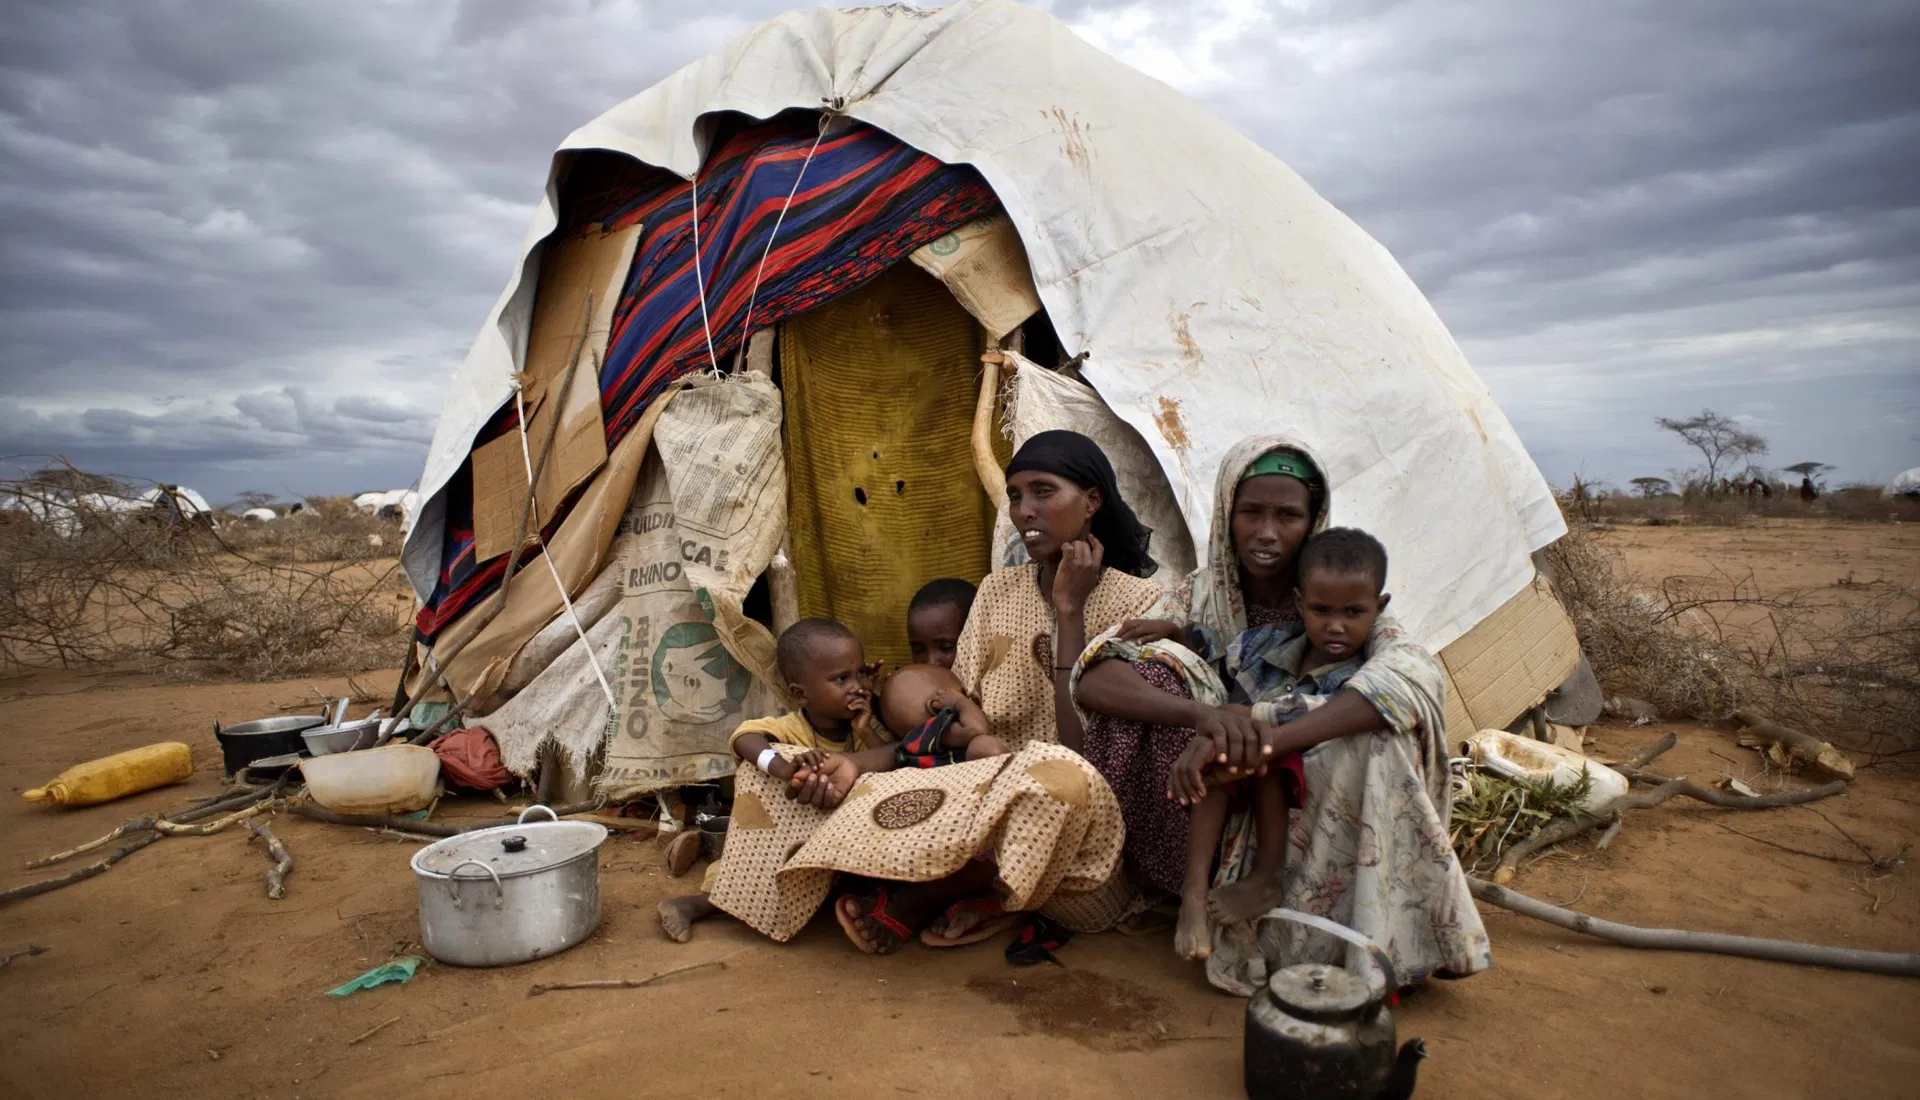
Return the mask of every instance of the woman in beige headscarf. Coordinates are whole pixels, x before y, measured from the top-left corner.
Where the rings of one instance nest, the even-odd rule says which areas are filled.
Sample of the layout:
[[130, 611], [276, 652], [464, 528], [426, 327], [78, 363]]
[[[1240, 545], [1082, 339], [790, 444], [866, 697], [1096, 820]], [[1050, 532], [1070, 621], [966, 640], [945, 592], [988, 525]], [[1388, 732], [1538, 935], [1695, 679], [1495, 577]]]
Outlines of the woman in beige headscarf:
[[[1466, 975], [1490, 965], [1487, 939], [1446, 834], [1451, 798], [1444, 745], [1443, 680], [1436, 658], [1406, 638], [1390, 614], [1381, 615], [1369, 640], [1366, 663], [1333, 701], [1280, 727], [1260, 720], [1274, 693], [1273, 668], [1263, 657], [1300, 633], [1293, 601], [1296, 553], [1310, 534], [1327, 526], [1331, 500], [1321, 466], [1302, 444], [1279, 436], [1243, 440], [1220, 466], [1208, 558], [1175, 595], [1176, 610], [1164, 621], [1129, 623], [1092, 643], [1076, 675], [1076, 701], [1086, 713], [1081, 751], [1111, 785], [1126, 817], [1126, 864], [1145, 884], [1178, 894], [1187, 883], [1187, 808], [1171, 797], [1170, 773], [1211, 767], [1244, 777], [1285, 753], [1304, 752], [1305, 794], [1290, 831], [1284, 878], [1284, 904], [1352, 926], [1383, 947], [1408, 982], [1433, 974]], [[1176, 931], [1176, 949], [1186, 958], [1207, 959], [1210, 981], [1231, 991], [1248, 991], [1265, 972], [1250, 926], [1209, 927], [1202, 908], [1194, 907]], [[1340, 961], [1346, 945], [1288, 923], [1275, 928], [1288, 960]], [[1228, 829], [1213, 882], [1231, 881], [1251, 866], [1250, 834], [1243, 821]]]

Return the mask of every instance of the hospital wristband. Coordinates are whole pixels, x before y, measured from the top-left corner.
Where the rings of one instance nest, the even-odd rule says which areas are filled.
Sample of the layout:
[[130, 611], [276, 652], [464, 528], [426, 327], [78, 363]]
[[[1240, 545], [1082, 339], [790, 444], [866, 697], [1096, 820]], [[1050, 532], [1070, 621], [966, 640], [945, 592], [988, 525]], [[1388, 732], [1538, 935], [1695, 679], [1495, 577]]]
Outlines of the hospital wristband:
[[757, 767], [764, 773], [769, 773], [769, 764], [779, 755], [774, 748], [769, 747], [763, 750], [758, 756], [755, 762]]

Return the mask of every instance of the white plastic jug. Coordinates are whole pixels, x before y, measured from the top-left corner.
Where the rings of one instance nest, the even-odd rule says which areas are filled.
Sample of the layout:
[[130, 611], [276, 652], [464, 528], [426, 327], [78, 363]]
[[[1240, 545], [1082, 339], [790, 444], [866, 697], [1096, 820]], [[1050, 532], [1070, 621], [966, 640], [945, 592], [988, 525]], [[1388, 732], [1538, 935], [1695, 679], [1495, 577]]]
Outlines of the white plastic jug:
[[304, 759], [300, 765], [310, 795], [318, 805], [339, 813], [400, 813], [419, 809], [430, 804], [438, 791], [440, 766], [438, 756], [428, 747], [402, 744]]
[[1474, 734], [1463, 743], [1461, 750], [1483, 768], [1505, 778], [1535, 780], [1549, 778], [1563, 785], [1577, 782], [1583, 769], [1591, 775], [1591, 787], [1582, 807], [1592, 809], [1626, 793], [1630, 782], [1618, 772], [1575, 751], [1551, 743], [1518, 736], [1490, 728]]

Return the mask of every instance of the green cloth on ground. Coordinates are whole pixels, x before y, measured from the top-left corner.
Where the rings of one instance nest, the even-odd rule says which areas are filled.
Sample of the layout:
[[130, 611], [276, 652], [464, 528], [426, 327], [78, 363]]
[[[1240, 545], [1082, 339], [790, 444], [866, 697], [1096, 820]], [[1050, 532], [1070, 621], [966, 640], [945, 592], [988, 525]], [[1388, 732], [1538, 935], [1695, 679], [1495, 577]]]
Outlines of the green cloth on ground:
[[369, 971], [334, 989], [327, 991], [326, 995], [332, 997], [345, 997], [357, 991], [392, 982], [407, 982], [414, 976], [416, 971], [426, 960], [421, 956], [407, 955], [396, 958]]

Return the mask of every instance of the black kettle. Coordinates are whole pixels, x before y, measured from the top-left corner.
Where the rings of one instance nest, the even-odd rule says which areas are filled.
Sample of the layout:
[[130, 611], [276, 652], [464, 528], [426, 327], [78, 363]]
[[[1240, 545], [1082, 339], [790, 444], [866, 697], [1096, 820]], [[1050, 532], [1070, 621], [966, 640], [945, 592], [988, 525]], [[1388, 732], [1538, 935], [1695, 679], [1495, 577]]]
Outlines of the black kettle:
[[1274, 909], [1263, 918], [1304, 924], [1366, 949], [1382, 979], [1379, 986], [1345, 968], [1320, 964], [1297, 964], [1273, 970], [1264, 988], [1255, 991], [1247, 1008], [1244, 1039], [1245, 1085], [1249, 1100], [1399, 1100], [1412, 1094], [1418, 1062], [1426, 1056], [1421, 1040], [1412, 1040], [1396, 1054], [1394, 1022], [1385, 1002], [1397, 989], [1394, 967], [1384, 951], [1361, 934], [1329, 920], [1289, 909]]

